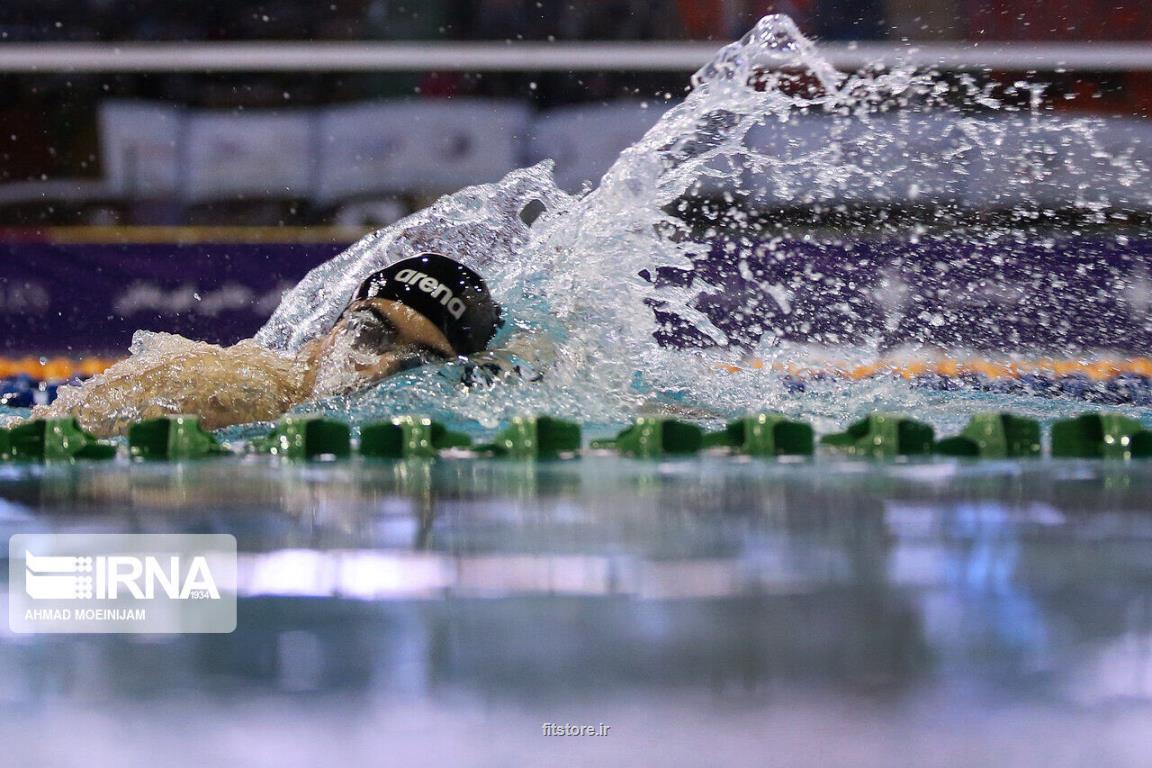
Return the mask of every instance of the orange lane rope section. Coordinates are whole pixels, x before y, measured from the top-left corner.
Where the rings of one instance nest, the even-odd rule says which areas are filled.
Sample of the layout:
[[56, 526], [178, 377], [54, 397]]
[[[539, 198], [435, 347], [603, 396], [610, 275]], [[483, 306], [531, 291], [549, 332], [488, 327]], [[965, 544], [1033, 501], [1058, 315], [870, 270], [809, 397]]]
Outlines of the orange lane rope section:
[[767, 371], [799, 378], [832, 377], [860, 380], [886, 375], [912, 379], [932, 374], [952, 378], [968, 375], [977, 375], [994, 380], [1016, 379], [1031, 374], [1058, 377], [1081, 375], [1095, 381], [1108, 381], [1123, 375], [1136, 375], [1152, 377], [1152, 357], [1135, 358], [1065, 359], [1043, 358], [1021, 361], [1001, 361], [977, 358], [900, 361], [879, 361], [861, 364], [842, 364], [830, 363], [817, 366], [765, 361], [760, 359], [721, 364], [718, 368], [733, 374], [751, 371]]
[[[1081, 374], [1094, 381], [1108, 381], [1122, 375], [1138, 375], [1152, 378], [1152, 357], [1133, 358], [1065, 359], [1043, 358], [1021, 361], [1000, 361], [983, 358], [883, 361], [860, 364], [843, 364], [803, 365], [755, 359], [719, 365], [719, 369], [734, 374], [752, 371], [769, 372], [801, 378], [832, 377], [860, 380], [886, 375], [914, 379], [928, 374], [951, 378], [969, 375], [979, 375], [992, 380], [1016, 379], [1023, 375], [1034, 374], [1058, 377]], [[119, 359], [114, 357], [87, 357], [81, 358], [24, 356], [19, 358], [0, 357], [0, 379], [26, 375], [40, 381], [57, 382], [77, 377], [86, 378], [103, 372]]]
[[105, 357], [88, 357], [77, 359], [62, 357], [42, 357], [26, 356], [18, 358], [0, 357], [0, 379], [24, 375], [40, 381], [56, 382], [65, 381], [75, 377], [86, 378], [103, 372], [116, 362], [117, 358]]

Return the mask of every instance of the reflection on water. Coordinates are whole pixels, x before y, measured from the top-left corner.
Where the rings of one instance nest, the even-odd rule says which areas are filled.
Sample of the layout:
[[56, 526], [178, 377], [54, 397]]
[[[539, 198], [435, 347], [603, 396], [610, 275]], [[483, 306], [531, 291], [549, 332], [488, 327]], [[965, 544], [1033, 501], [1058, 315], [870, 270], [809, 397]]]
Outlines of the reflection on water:
[[[1078, 462], [867, 464], [775, 464], [713, 459], [650, 463], [591, 458], [571, 463], [460, 461], [290, 466], [242, 459], [186, 464], [0, 468], [0, 533], [68, 530], [233, 533], [241, 546], [239, 629], [231, 636], [0, 637], [0, 738], [16, 759], [35, 764], [92, 764], [93, 755], [153, 766], [156, 749], [179, 753], [169, 764], [301, 765], [376, 764], [385, 746], [398, 762], [459, 765], [598, 764], [630, 754], [629, 765], [900, 765], [1147, 766], [1152, 760], [1152, 465]], [[548, 738], [539, 734], [542, 722], [612, 723], [610, 737]], [[92, 747], [81, 757], [68, 749], [78, 738]]]

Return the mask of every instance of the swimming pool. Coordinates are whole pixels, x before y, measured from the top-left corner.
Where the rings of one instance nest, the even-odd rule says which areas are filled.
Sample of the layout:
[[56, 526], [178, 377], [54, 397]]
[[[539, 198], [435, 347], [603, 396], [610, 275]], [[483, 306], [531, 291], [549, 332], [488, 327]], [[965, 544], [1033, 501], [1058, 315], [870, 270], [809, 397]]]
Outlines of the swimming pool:
[[[185, 462], [0, 463], [0, 531], [229, 533], [239, 542], [239, 621], [235, 633], [207, 636], [0, 636], [0, 738], [17, 763], [146, 765], [547, 764], [867, 766], [1146, 766], [1152, 699], [1152, 462], [1140, 461], [906, 459], [887, 462], [718, 456], [641, 460], [589, 453], [576, 460], [535, 462], [449, 457], [430, 462], [349, 460], [294, 463], [248, 454]], [[910, 414], [953, 436], [975, 412], [1010, 411], [1046, 424], [1103, 406], [1152, 426], [1149, 392], [1149, 241], [1142, 124], [1052, 119], [1029, 83], [1014, 84], [1003, 101], [967, 82], [904, 69], [839, 74], [787, 18], [768, 17], [697, 73], [690, 93], [620, 157], [595, 189], [573, 197], [559, 189], [547, 162], [445, 197], [293, 283], [339, 249], [126, 248], [40, 245], [5, 263], [22, 285], [42, 276], [49, 288], [21, 290], [20, 355], [122, 350], [130, 333], [144, 327], [230, 342], [254, 332], [274, 309], [273, 338], [325, 333], [382, 254], [426, 247], [482, 259], [513, 326], [551, 336], [560, 352], [543, 379], [469, 388], [426, 365], [361, 392], [297, 406], [359, 426], [403, 414], [427, 414], [484, 441], [515, 416], [543, 412], [584, 423], [586, 439], [606, 437], [650, 409], [715, 428], [742, 414], [773, 409], [830, 433], [877, 410]], [[785, 61], [815, 78], [764, 76], [763, 60]], [[217, 433], [236, 446], [269, 430], [263, 423]], [[553, 736], [583, 725], [601, 736]], [[36, 402], [22, 379], [19, 403]], [[31, 365], [72, 371], [69, 361]]]
[[[916, 765], [1139, 766], [1149, 761], [1146, 724], [1152, 711], [1152, 522], [1152, 463], [1071, 461], [776, 462], [718, 457], [656, 461], [591, 456], [567, 462], [460, 460], [287, 464], [253, 456], [174, 464], [0, 465], [0, 526], [6, 534], [41, 531], [233, 533], [240, 544], [240, 620], [235, 634], [209, 636], [2, 636], [0, 647], [0, 735], [16, 763], [74, 765], [73, 738], [85, 744], [84, 763], [138, 765], [198, 765], [229, 754], [229, 765], [284, 766], [395, 761], [499, 766], [512, 758], [584, 765], [627, 753], [635, 765], [698, 764], [828, 766]], [[607, 737], [541, 737], [543, 723], [610, 725]], [[693, 759], [702, 732], [709, 733], [708, 758]]]

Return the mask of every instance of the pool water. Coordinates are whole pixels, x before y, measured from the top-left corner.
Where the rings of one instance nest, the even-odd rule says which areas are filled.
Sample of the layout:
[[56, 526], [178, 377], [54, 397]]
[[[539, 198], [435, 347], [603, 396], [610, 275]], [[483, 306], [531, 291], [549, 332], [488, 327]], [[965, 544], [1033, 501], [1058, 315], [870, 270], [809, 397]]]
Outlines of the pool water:
[[[549, 765], [1026, 766], [1147, 766], [1152, 757], [1152, 462], [779, 462], [713, 457], [657, 462], [591, 456], [568, 462], [527, 463], [481, 460], [286, 464], [250, 457], [175, 464], [0, 465], [0, 529], [6, 534], [49, 531], [232, 533], [240, 547], [239, 624], [231, 636], [0, 636], [0, 737], [10, 764], [69, 765], [173, 765], [303, 766], [348, 764]], [[543, 723], [609, 725], [606, 736], [544, 737]]]
[[[284, 463], [247, 455], [188, 463], [0, 464], [0, 532], [232, 533], [239, 543], [239, 623], [234, 634], [191, 636], [23, 636], [0, 627], [0, 736], [5, 764], [50, 766], [583, 765], [668, 766], [1146, 768], [1152, 756], [1152, 462], [1021, 461], [775, 462], [715, 456], [648, 462], [592, 455], [568, 462], [487, 461]], [[329, 330], [359, 282], [392, 258], [429, 248], [478, 264], [515, 329], [556, 341], [555, 359], [543, 381], [470, 388], [428, 366], [359, 393], [299, 406], [358, 425], [400, 414], [426, 414], [483, 439], [513, 416], [543, 412], [584, 423], [586, 438], [604, 437], [651, 410], [715, 427], [748, 411], [779, 410], [829, 433], [877, 409], [911, 414], [950, 436], [978, 411], [1005, 410], [1051, 422], [1104, 406], [1152, 423], [1150, 402], [1083, 382], [1039, 395], [1026, 386], [937, 388], [894, 376], [789, 383], [771, 371], [775, 364], [821, 367], [791, 345], [831, 345], [850, 368], [891, 351], [983, 350], [1006, 361], [1023, 352], [1074, 358], [1094, 349], [1147, 354], [1147, 242], [1109, 229], [1096, 251], [1047, 233], [1051, 202], [1102, 226], [1130, 209], [1146, 210], [1146, 166], [1123, 145], [1103, 152], [1101, 120], [1050, 121], [1037, 97], [1026, 111], [975, 86], [905, 70], [838, 74], [787, 17], [768, 16], [696, 74], [691, 92], [618, 159], [594, 191], [574, 197], [556, 187], [548, 162], [445, 197], [312, 271], [286, 296], [258, 339], [288, 353]], [[967, 220], [966, 199], [980, 204], [973, 229], [936, 235], [894, 217], [865, 215], [820, 240], [803, 221], [758, 223], [757, 210], [827, 211], [890, 203], [893, 186], [928, 181], [921, 215], [936, 229]], [[797, 145], [782, 127], [818, 114], [835, 119]], [[764, 60], [812, 74], [812, 83], [762, 75]], [[697, 353], [652, 342], [689, 326]], [[235, 444], [266, 432], [269, 425], [240, 425], [219, 435]], [[547, 736], [548, 725], [593, 725], [600, 736]], [[719, 372], [753, 354], [766, 360], [765, 371]], [[718, 199], [732, 203], [703, 221], [691, 209]], [[880, 119], [896, 107], [917, 119]]]

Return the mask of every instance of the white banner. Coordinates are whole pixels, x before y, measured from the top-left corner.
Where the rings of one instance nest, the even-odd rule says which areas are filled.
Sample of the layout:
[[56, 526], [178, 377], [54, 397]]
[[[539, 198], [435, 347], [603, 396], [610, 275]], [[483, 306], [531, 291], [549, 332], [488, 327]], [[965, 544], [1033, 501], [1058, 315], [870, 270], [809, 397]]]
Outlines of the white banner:
[[185, 194], [193, 201], [248, 195], [260, 198], [302, 198], [311, 196], [315, 171], [314, 112], [267, 112], [251, 114], [228, 112], [196, 112], [188, 117]]
[[1096, 178], [1089, 178], [1084, 181], [1096, 184], [1113, 207], [1152, 210], [1152, 186], [1148, 183], [1152, 174], [1152, 121], [1139, 118], [1111, 119], [1094, 134], [1099, 147], [1095, 159], [1098, 169]]
[[[494, 100], [379, 101], [316, 111], [243, 113], [197, 112], [142, 102], [107, 101], [101, 111], [103, 161], [109, 190], [127, 198], [174, 196], [193, 201], [248, 196], [255, 198], [308, 198], [331, 204], [352, 198], [395, 193], [446, 193], [473, 184], [496, 181], [512, 169], [544, 159], [555, 160], [557, 185], [575, 192], [586, 182], [596, 184], [622, 151], [642, 137], [667, 107], [631, 102], [560, 108], [534, 116], [526, 104]], [[894, 113], [860, 121], [813, 115], [782, 122], [770, 119], [749, 129], [745, 143], [762, 154], [763, 168], [720, 163], [698, 190], [706, 195], [739, 190], [761, 206], [802, 206], [817, 203], [904, 204], [919, 201], [957, 201], [976, 208], [1008, 208], [1030, 200], [1056, 208], [1104, 203], [1123, 208], [1152, 209], [1152, 192], [1145, 183], [1152, 163], [1152, 123], [1135, 119], [1094, 120], [1092, 130], [1080, 129], [1069, 118], [1021, 115], [959, 119], [947, 114]]]
[[383, 102], [328, 109], [321, 120], [319, 156], [321, 168], [317, 198], [328, 201], [364, 194], [399, 192], [450, 192], [471, 184], [494, 182], [523, 163], [519, 153], [531, 115], [525, 104], [490, 100], [431, 100], [406, 102]]
[[182, 108], [159, 103], [111, 100], [101, 105], [99, 118], [102, 160], [106, 185], [110, 192], [131, 198], [149, 198], [173, 195], [179, 193], [179, 155], [181, 148], [181, 133], [184, 116]]
[[1152, 162], [1152, 123], [1134, 119], [1094, 119], [1074, 120], [1066, 118], [1016, 116], [986, 123], [983, 163], [973, 166], [966, 201], [970, 206], [1006, 208], [1035, 201], [1054, 208], [1108, 206], [1120, 208], [1152, 208], [1152, 194], [1146, 182]]
[[770, 119], [749, 129], [745, 144], [764, 156], [765, 171], [749, 170], [744, 177], [744, 188], [762, 205], [793, 207], [819, 203], [898, 204], [919, 199], [956, 200], [965, 192], [965, 176], [956, 172], [957, 165], [973, 159], [974, 155], [963, 150], [966, 143], [953, 120], [943, 116], [902, 114], [871, 117], [866, 121], [816, 116], [794, 118], [786, 122]]
[[534, 121], [529, 149], [529, 158], [532, 163], [547, 159], [555, 160], [555, 177], [559, 187], [576, 192], [586, 181], [596, 185], [621, 152], [642, 137], [661, 117], [667, 107], [649, 104], [645, 107], [641, 102], [618, 102], [609, 104], [558, 108], [542, 114]]

